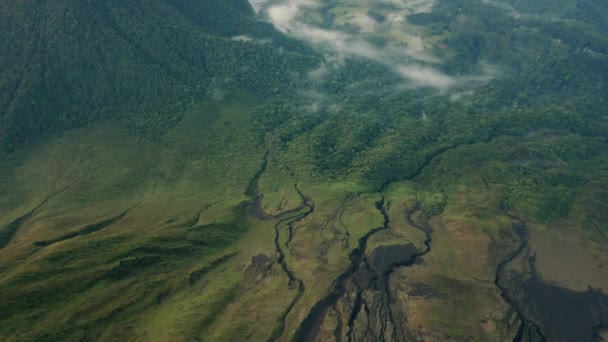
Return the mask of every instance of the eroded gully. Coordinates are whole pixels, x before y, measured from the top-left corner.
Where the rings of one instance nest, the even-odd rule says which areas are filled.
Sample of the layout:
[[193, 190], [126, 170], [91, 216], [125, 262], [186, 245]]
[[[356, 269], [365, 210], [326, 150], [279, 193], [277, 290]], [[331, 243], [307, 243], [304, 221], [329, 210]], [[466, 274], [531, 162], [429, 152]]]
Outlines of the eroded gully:
[[[385, 196], [381, 193], [381, 199], [376, 204], [377, 210], [382, 214], [384, 221], [382, 226], [373, 229], [359, 239], [358, 245], [349, 255], [350, 265], [342, 274], [337, 277], [330, 293], [316, 304], [313, 307], [298, 329], [294, 338], [297, 341], [313, 341], [319, 333], [320, 328], [329, 310], [339, 312], [337, 308], [338, 302], [347, 296], [355, 295], [348, 314], [346, 335], [349, 341], [360, 340], [367, 337], [373, 340], [379, 340], [404, 339], [403, 333], [394, 320], [394, 316], [390, 306], [391, 302], [391, 296], [389, 286], [389, 278], [396, 268], [413, 266], [420, 258], [431, 250], [432, 234], [432, 229], [428, 222], [430, 216], [422, 212], [418, 202], [405, 213], [411, 225], [419, 229], [425, 233], [424, 248], [419, 251], [410, 245], [405, 245], [400, 258], [394, 259], [389, 263], [379, 266], [371, 264], [366, 255], [366, 250], [368, 239], [375, 234], [390, 227], [390, 218], [387, 211]], [[366, 312], [367, 320], [361, 336], [356, 336], [354, 326], [362, 309]], [[373, 291], [376, 297], [373, 303], [368, 303], [363, 293], [369, 290]], [[334, 336], [343, 336], [342, 325], [338, 323]], [[414, 219], [413, 215], [418, 212], [422, 213], [421, 220]]]
[[513, 340], [514, 342], [535, 341], [547, 341], [541, 330], [538, 324], [537, 324], [526, 317], [517, 299], [507, 285], [508, 280], [505, 280], [505, 269], [509, 264], [520, 256], [526, 249], [528, 244], [527, 225], [520, 219], [512, 215], [508, 215], [514, 222], [511, 226], [519, 239], [519, 244], [516, 250], [511, 253], [507, 258], [498, 264], [494, 281], [495, 285], [500, 291], [503, 299], [514, 311], [519, 321], [519, 326], [516, 334]]
[[281, 243], [281, 230], [287, 227], [288, 237], [286, 247], [291, 241], [293, 225], [297, 222], [303, 220], [314, 211], [314, 203], [309, 198], [305, 196], [296, 183], [294, 187], [302, 202], [301, 205], [293, 209], [282, 212], [275, 216], [267, 214], [262, 208], [263, 195], [259, 189], [259, 180], [266, 170], [270, 159], [270, 152], [266, 150], [260, 168], [252, 177], [245, 191], [245, 195], [251, 198], [253, 201], [243, 203], [251, 216], [257, 219], [265, 221], [272, 220], [278, 220], [274, 226], [275, 234], [274, 238], [275, 252], [277, 256], [276, 262], [287, 275], [289, 288], [296, 289], [297, 293], [286, 309], [278, 319], [277, 324], [267, 341], [274, 341], [278, 339], [283, 335], [285, 328], [286, 318], [303, 295], [305, 290], [304, 282], [296, 276], [295, 272], [290, 268], [286, 261], [286, 255]]
[[296, 183], [295, 188], [302, 201], [302, 206], [291, 211], [279, 215], [279, 220], [275, 225], [275, 236], [274, 240], [276, 252], [278, 255], [277, 262], [281, 267], [287, 276], [289, 283], [289, 288], [297, 288], [297, 293], [286, 309], [279, 318], [275, 329], [269, 339], [269, 341], [274, 341], [283, 336], [287, 317], [303, 295], [305, 290], [305, 286], [303, 281], [295, 275], [294, 271], [290, 268], [285, 259], [285, 254], [281, 242], [281, 231], [287, 227], [288, 236], [285, 244], [286, 248], [290, 244], [292, 237], [292, 232], [294, 224], [304, 219], [314, 212], [314, 203], [302, 193]]
[[[404, 254], [402, 259], [385, 266], [383, 270], [373, 269], [366, 257], [366, 249], [369, 238], [381, 231], [389, 229], [390, 223], [384, 191], [392, 182], [386, 182], [381, 187], [379, 193], [381, 198], [376, 204], [376, 208], [384, 218], [383, 226], [372, 229], [358, 240], [358, 245], [349, 255], [350, 266], [335, 279], [330, 293], [314, 305], [307, 316], [299, 326], [294, 336], [294, 341], [314, 341], [318, 334], [321, 325], [328, 311], [333, 308], [337, 313], [336, 305], [340, 299], [344, 297], [348, 290], [347, 285], [355, 290], [355, 299], [351, 307], [347, 325], [347, 336], [349, 341], [359, 340], [354, 331], [354, 326], [362, 307], [368, 315], [367, 326], [363, 334], [365, 338], [371, 334], [376, 335], [372, 339], [381, 341], [390, 340], [402, 340], [406, 338], [404, 329], [400, 329], [396, 323], [390, 306], [391, 298], [389, 283], [389, 278], [396, 268], [412, 266], [423, 256], [431, 251], [432, 237], [432, 228], [428, 222], [430, 215], [421, 211], [420, 203], [416, 203], [413, 208], [406, 212], [407, 218], [411, 225], [421, 230], [425, 233], [424, 249], [420, 251], [410, 249]], [[407, 179], [412, 179], [419, 175], [438, 156], [458, 146], [456, 145], [442, 148], [427, 157], [415, 173]], [[367, 290], [373, 290], [381, 295], [381, 299], [369, 305], [362, 294]], [[421, 222], [415, 222], [413, 214], [419, 211], [423, 214]], [[333, 336], [342, 336], [342, 327], [339, 322]], [[361, 277], [368, 280], [361, 282]], [[380, 329], [372, 329], [377, 325]], [[375, 325], [373, 320], [378, 321]]]

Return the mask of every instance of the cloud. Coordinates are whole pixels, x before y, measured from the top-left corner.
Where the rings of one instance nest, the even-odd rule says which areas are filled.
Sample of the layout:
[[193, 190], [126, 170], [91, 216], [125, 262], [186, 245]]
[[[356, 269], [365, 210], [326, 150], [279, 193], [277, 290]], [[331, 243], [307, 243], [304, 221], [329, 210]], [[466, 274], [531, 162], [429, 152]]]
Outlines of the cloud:
[[258, 13], [262, 11], [262, 10], [269, 1], [270, 0], [249, 0], [250, 3], [255, 12]]
[[366, 15], [360, 14], [355, 14], [348, 22], [356, 26], [364, 33], [371, 33], [375, 31], [378, 23], [372, 18]]
[[290, 26], [291, 22], [296, 16], [300, 10], [296, 4], [288, 4], [286, 5], [281, 5], [270, 7], [267, 11], [268, 17], [275, 27], [279, 30], [286, 33]]
[[452, 102], [457, 102], [461, 100], [462, 98], [475, 95], [473, 90], [466, 90], [468, 91], [458, 92], [454, 93], [450, 95], [449, 100]]
[[429, 87], [441, 90], [445, 90], [457, 84], [457, 80], [454, 78], [446, 75], [432, 68], [423, 66], [411, 65], [405, 65], [397, 68], [401, 76], [411, 82], [416, 87]]
[[427, 13], [431, 11], [436, 2], [435, 0], [386, 0], [381, 3], [390, 4], [398, 8], [408, 10], [409, 14], [420, 13]]
[[523, 15], [523, 14], [516, 10], [513, 6], [496, 1], [490, 0], [482, 0], [482, 3], [490, 5], [506, 11], [510, 13], [508, 14], [515, 19], [520, 19]]
[[322, 28], [310, 23], [306, 19], [308, 12], [316, 10], [318, 3], [311, 0], [250, 0], [261, 16], [265, 18], [283, 33], [305, 41], [325, 53], [326, 61], [316, 70], [309, 74], [311, 80], [317, 84], [333, 68], [339, 66], [344, 59], [351, 58], [365, 59], [383, 65], [403, 79], [405, 88], [432, 88], [441, 92], [467, 84], [484, 82], [495, 76], [484, 71], [481, 75], [458, 77], [448, 75], [436, 68], [440, 61], [430, 53], [428, 45], [421, 36], [411, 32], [400, 32], [401, 41], [388, 41], [384, 47], [380, 48], [369, 41], [368, 36], [380, 29], [402, 30], [405, 23], [404, 19], [407, 14], [431, 11], [436, 0], [384, 0], [383, 3], [391, 4], [400, 9], [392, 12], [384, 23], [379, 23], [369, 16], [359, 13], [351, 15], [341, 21], [357, 26], [360, 30], [359, 34], [333, 29]]
[[239, 36], [235, 36], [231, 37], [231, 40], [235, 41], [244, 42], [249, 42], [253, 41], [253, 38], [246, 35], [237, 35]]

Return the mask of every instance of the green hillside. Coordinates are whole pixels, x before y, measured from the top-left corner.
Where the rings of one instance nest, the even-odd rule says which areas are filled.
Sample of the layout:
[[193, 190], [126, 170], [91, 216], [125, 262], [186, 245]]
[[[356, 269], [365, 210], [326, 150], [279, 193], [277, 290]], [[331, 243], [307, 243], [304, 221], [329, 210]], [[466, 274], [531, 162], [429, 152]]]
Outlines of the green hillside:
[[448, 341], [601, 341], [608, 338], [608, 224], [608, 48], [606, 6], [600, 1], [372, 1], [257, 1], [233, 0], [59, 1], [48, 2], [0, 0], [0, 118], [0, 341], [140, 340], [145, 341]]
[[[245, 90], [262, 98], [277, 93], [282, 86], [295, 83], [298, 78], [287, 71], [303, 70], [315, 64], [315, 58], [306, 47], [296, 42], [288, 42], [268, 25], [255, 20], [248, 4], [241, 1], [170, 2], [160, 1], [130, 3], [107, 1], [100, 2], [62, 1], [46, 4], [33, 1], [14, 2], [4, 1], [2, 5], [2, 34], [6, 46], [0, 59], [0, 66], [4, 71], [1, 86], [0, 137], [6, 149], [10, 149], [16, 144], [33, 140], [39, 135], [111, 119], [138, 131], [163, 130], [180, 120], [178, 114], [193, 102], [222, 91]], [[248, 44], [230, 39], [244, 34], [275, 40], [273, 44]], [[279, 52], [275, 44], [280, 44], [283, 50]]]

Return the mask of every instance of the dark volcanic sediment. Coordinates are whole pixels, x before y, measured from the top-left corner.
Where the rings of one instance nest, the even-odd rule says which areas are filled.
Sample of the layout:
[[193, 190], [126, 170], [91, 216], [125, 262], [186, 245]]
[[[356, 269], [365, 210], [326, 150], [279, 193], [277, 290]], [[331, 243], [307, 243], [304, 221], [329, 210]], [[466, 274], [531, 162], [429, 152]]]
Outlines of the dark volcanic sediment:
[[[347, 270], [336, 278], [331, 292], [324, 298], [315, 304], [294, 335], [294, 341], [307, 341], [314, 340], [329, 308], [335, 308], [339, 299], [346, 296], [347, 288], [351, 290], [356, 287], [356, 294], [351, 304], [351, 312], [348, 318], [348, 340], [358, 340], [353, 336], [353, 326], [362, 307], [367, 312], [371, 312], [366, 304], [362, 294], [365, 289], [370, 289], [377, 288], [378, 284], [385, 290], [377, 293], [384, 293], [380, 302], [381, 308], [375, 312], [383, 312], [377, 316], [377, 320], [383, 320], [375, 325], [382, 327], [381, 340], [396, 339], [397, 332], [402, 336], [408, 335], [404, 329], [393, 326], [390, 330], [391, 338], [387, 337], [387, 320], [393, 325], [393, 317], [390, 305], [390, 294], [388, 286], [388, 280], [393, 270], [397, 267], [411, 266], [423, 255], [430, 251], [432, 229], [428, 222], [429, 217], [425, 214], [425, 222], [415, 223], [411, 216], [415, 212], [421, 209], [420, 202], [416, 204], [411, 212], [407, 213], [409, 223], [426, 233], [425, 250], [410, 255], [409, 252], [405, 252], [401, 261], [397, 261], [386, 271], [370, 270], [365, 254], [368, 239], [376, 233], [389, 228], [390, 219], [385, 204], [384, 190], [390, 185], [391, 181], [386, 181], [380, 188], [379, 192], [382, 197], [380, 201], [376, 203], [376, 207], [385, 219], [382, 227], [375, 228], [359, 239], [358, 247], [349, 254], [350, 264]], [[430, 165], [436, 158], [460, 145], [456, 144], [440, 148], [426, 158], [416, 170], [406, 179], [412, 179], [420, 175], [424, 169]], [[363, 276], [373, 280], [367, 284], [367, 288], [360, 286], [355, 286], [355, 274], [366, 274], [371, 272], [376, 274]], [[342, 330], [341, 324], [339, 322], [336, 330]], [[340, 335], [342, 331], [336, 331], [336, 335]], [[372, 325], [368, 318], [368, 326]], [[408, 249], [410, 247], [400, 247]]]
[[[358, 293], [357, 298], [363, 298], [353, 308], [349, 325], [348, 337], [349, 341], [357, 341], [365, 339], [399, 341], [410, 340], [414, 337], [409, 333], [404, 317], [396, 317], [398, 313], [392, 307], [393, 300], [389, 282], [391, 274], [399, 267], [409, 267], [417, 263], [422, 256], [430, 252], [432, 240], [432, 228], [428, 222], [432, 213], [425, 212], [421, 209], [421, 205], [417, 201], [405, 214], [409, 224], [425, 233], [424, 249], [418, 250], [411, 244], [400, 245], [382, 246], [375, 249], [370, 258], [367, 272], [373, 274], [368, 283], [364, 287], [359, 283], [357, 289]], [[356, 330], [358, 314], [363, 306], [366, 317], [362, 327], [360, 322]], [[365, 292], [374, 299], [370, 302], [365, 299]], [[383, 214], [388, 220], [388, 215], [383, 207]], [[421, 213], [417, 219], [413, 217], [416, 213]]]
[[512, 226], [520, 240], [518, 248], [506, 259], [498, 265], [495, 282], [506, 302], [510, 304], [521, 322], [514, 340], [518, 342], [539, 341], [592, 341], [599, 340], [599, 334], [601, 330], [608, 326], [608, 296], [600, 290], [590, 288], [584, 292], [579, 292], [544, 282], [536, 273], [534, 262], [535, 257], [528, 257], [527, 261], [531, 267], [529, 274], [515, 271], [507, 272], [506, 267], [526, 250], [528, 246], [527, 226], [515, 216], [510, 217], [516, 221]]
[[517, 249], [504, 260], [498, 264], [495, 279], [495, 285], [501, 292], [501, 297], [512, 307], [520, 322], [517, 332], [514, 338], [514, 342], [527, 341], [544, 341], [546, 340], [538, 324], [528, 318], [523, 311], [519, 302], [514, 295], [509, 286], [508, 281], [504, 279], [506, 266], [518, 257], [526, 248], [528, 244], [527, 228], [526, 224], [515, 217], [511, 216], [512, 219], [516, 220], [512, 227], [518, 237], [520, 242]]
[[[329, 312], [340, 312], [339, 307], [347, 308], [347, 327], [346, 335], [349, 341], [357, 341], [366, 339], [377, 340], [403, 340], [409, 337], [401, 322], [396, 322], [391, 305], [392, 301], [389, 285], [390, 274], [398, 267], [405, 267], [413, 265], [422, 256], [430, 251], [432, 227], [427, 223], [430, 215], [426, 213], [422, 214], [421, 222], [416, 222], [412, 215], [421, 210], [419, 202], [410, 210], [406, 214], [411, 225], [423, 231], [426, 235], [425, 248], [420, 252], [412, 244], [380, 246], [376, 248], [369, 257], [365, 256], [368, 239], [378, 232], [390, 228], [390, 218], [386, 209], [385, 199], [383, 195], [381, 200], [375, 205], [384, 218], [383, 226], [371, 230], [365, 235], [359, 239], [358, 247], [353, 250], [349, 256], [350, 262], [349, 268], [336, 279], [331, 292], [313, 307], [297, 331], [294, 340], [299, 341], [314, 341], [318, 336], [324, 320]], [[334, 332], [334, 336], [343, 336], [343, 329], [340, 318]], [[360, 317], [361, 312], [365, 314], [365, 318]], [[367, 301], [371, 296], [373, 301]]]
[[544, 282], [536, 277], [533, 277], [520, 282], [516, 280], [514, 284], [515, 296], [522, 305], [522, 312], [528, 317], [538, 323], [546, 341], [602, 341], [598, 337], [600, 330], [608, 328], [608, 296], [600, 290], [590, 288], [584, 292], [574, 291]]

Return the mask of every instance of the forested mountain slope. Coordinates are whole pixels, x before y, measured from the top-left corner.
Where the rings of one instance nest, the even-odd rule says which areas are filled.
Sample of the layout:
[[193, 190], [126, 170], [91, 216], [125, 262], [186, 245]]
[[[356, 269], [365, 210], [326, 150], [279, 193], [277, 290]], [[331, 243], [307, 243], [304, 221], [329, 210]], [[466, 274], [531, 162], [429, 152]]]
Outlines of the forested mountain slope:
[[0, 0], [0, 299], [0, 340], [285, 341], [447, 341], [600, 341], [608, 339], [608, 51], [606, 4], [600, 1], [412, 0], [346, 1], [257, 0], [21, 1]]
[[[213, 81], [220, 86], [248, 90], [260, 97], [269, 96], [275, 88], [293, 83], [286, 72], [311, 65], [315, 60], [309, 56], [299, 56], [299, 52], [311, 53], [302, 44], [287, 41], [267, 24], [255, 20], [250, 6], [242, 1], [139, 1], [126, 3], [121, 1], [62, 1], [47, 3], [32, 1], [3, 1], [1, 5], [3, 45], [0, 66], [4, 70], [1, 81], [1, 138], [5, 148], [11, 148], [14, 143], [30, 140], [39, 134], [105, 120], [112, 118], [141, 129], [148, 125], [158, 130], [176, 120], [175, 112], [184, 110], [187, 104], [213, 92]], [[272, 43], [267, 46], [244, 44], [231, 38], [240, 35], [272, 39], [284, 49], [282, 54]], [[258, 71], [263, 68], [267, 70], [267, 75]]]

